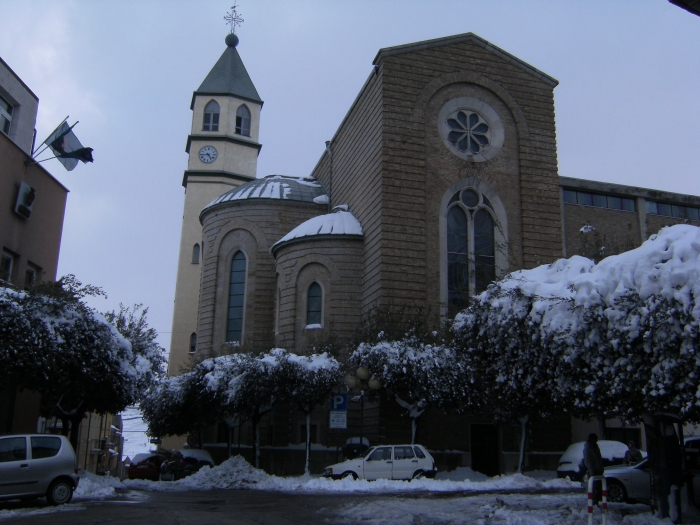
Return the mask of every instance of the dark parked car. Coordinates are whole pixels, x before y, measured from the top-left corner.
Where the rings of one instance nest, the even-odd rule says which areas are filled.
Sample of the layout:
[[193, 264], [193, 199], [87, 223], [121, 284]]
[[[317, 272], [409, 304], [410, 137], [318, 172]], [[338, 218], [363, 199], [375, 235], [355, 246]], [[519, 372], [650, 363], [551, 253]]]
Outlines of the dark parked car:
[[160, 479], [165, 481], [170, 480], [174, 481], [188, 476], [196, 472], [204, 466], [214, 467], [214, 462], [212, 457], [206, 450], [196, 449], [182, 449], [175, 452], [170, 460], [165, 462], [161, 466], [161, 471]]
[[166, 459], [165, 456], [158, 454], [143, 453], [135, 455], [130, 465], [127, 470], [127, 475], [129, 479], [142, 479], [155, 481], [159, 480], [161, 466]]

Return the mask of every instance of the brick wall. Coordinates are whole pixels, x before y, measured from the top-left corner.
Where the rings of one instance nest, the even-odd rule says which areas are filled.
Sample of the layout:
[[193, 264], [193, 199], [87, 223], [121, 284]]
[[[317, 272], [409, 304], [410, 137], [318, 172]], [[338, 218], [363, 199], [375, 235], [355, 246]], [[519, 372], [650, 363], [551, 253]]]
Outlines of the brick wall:
[[[283, 246], [276, 252], [279, 293], [279, 299], [276, 344], [302, 353], [312, 347], [332, 340], [340, 344], [352, 338], [360, 326], [361, 316], [361, 288], [357, 286], [362, 279], [362, 266], [364, 245], [362, 239], [332, 238], [318, 238], [310, 237]], [[313, 281], [318, 281], [323, 290], [323, 329], [306, 329], [306, 303], [308, 288]]]
[[273, 315], [275, 302], [276, 261], [269, 251], [272, 245], [292, 229], [308, 219], [325, 211], [325, 206], [269, 199], [257, 199], [232, 202], [207, 212], [202, 218], [204, 250], [202, 256], [202, 276], [198, 325], [197, 353], [208, 355], [219, 350], [225, 341], [231, 259], [238, 250], [243, 250], [247, 259], [247, 271], [243, 339], [242, 343], [248, 350], [265, 351], [273, 347], [274, 341]]

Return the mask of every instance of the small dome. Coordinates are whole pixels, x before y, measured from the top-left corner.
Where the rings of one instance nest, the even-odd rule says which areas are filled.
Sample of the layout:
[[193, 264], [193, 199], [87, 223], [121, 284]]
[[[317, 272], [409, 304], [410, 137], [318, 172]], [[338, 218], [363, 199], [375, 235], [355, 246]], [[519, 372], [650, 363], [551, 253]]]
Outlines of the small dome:
[[353, 213], [349, 211], [347, 205], [341, 205], [334, 207], [332, 213], [322, 215], [309, 219], [292, 230], [272, 246], [271, 250], [273, 253], [280, 247], [293, 241], [304, 239], [309, 237], [328, 236], [341, 236], [358, 238], [362, 238], [364, 234], [362, 227], [360, 223]]
[[225, 38], [225, 42], [228, 47], [235, 47], [239, 44], [239, 39], [237, 35], [233, 33], [229, 33]]
[[328, 202], [320, 197], [327, 195], [325, 187], [317, 179], [282, 175], [270, 175], [260, 179], [256, 179], [235, 188], [222, 195], [207, 205], [202, 211], [203, 213], [210, 209], [232, 201], [259, 199], [266, 199], [301, 202], [319, 205], [324, 205]]

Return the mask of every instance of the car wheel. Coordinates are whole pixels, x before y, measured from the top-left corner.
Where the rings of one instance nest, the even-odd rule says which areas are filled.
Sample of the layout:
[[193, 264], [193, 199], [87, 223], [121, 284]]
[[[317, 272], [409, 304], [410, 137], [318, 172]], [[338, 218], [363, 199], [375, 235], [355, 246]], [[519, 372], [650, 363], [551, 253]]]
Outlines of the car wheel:
[[355, 472], [349, 471], [347, 472], [346, 472], [341, 475], [341, 479], [344, 479], [352, 477], [353, 480], [357, 480], [358, 478], [357, 474]]
[[625, 488], [619, 481], [608, 480], [608, 498], [607, 498], [609, 502], [621, 503], [627, 501], [627, 496]]
[[55, 506], [65, 504], [71, 501], [73, 493], [73, 486], [69, 481], [63, 480], [58, 480], [51, 483], [47, 492], [46, 496], [48, 503]]
[[425, 475], [424, 471], [420, 470], [418, 470], [413, 474], [412, 479], [422, 479], [426, 476]]

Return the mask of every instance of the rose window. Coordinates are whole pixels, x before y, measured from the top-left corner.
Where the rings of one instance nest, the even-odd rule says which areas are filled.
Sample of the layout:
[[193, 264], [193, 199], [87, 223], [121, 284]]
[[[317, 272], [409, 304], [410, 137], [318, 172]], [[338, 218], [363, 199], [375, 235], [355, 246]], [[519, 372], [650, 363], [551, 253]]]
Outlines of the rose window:
[[451, 114], [447, 119], [447, 124], [450, 130], [447, 136], [447, 140], [456, 148], [463, 153], [474, 155], [481, 154], [490, 146], [491, 140], [491, 131], [487, 122], [477, 113], [465, 109], [461, 109]]

